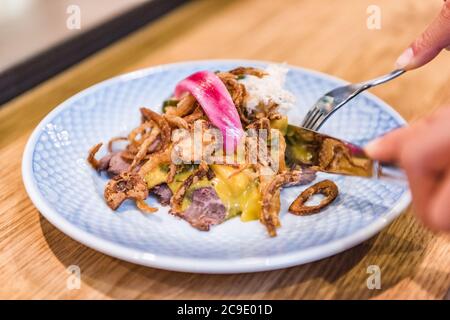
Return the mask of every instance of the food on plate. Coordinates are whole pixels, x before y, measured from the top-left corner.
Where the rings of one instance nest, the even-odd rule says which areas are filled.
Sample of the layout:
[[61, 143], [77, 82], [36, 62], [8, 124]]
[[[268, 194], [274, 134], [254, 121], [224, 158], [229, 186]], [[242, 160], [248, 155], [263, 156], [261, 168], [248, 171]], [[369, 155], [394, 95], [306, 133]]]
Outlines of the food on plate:
[[[338, 187], [333, 181], [329, 180], [323, 180], [311, 186], [303, 191], [294, 201], [290, 206], [289, 209], [290, 212], [296, 215], [307, 215], [311, 214], [316, 213], [328, 205], [335, 200], [338, 194]], [[325, 196], [320, 202], [319, 204], [310, 206], [306, 205], [306, 202], [311, 199], [312, 195], [321, 194]]]
[[[199, 71], [182, 80], [176, 85], [173, 95], [163, 102], [161, 114], [144, 107], [140, 108], [142, 122], [126, 136], [112, 138], [107, 145], [108, 153], [97, 161], [95, 156], [102, 146], [101, 142], [90, 149], [87, 161], [99, 172], [106, 172], [110, 177], [104, 191], [104, 197], [108, 206], [115, 211], [127, 199], [135, 202], [137, 207], [144, 212], [154, 212], [158, 209], [145, 202], [149, 196], [155, 197], [161, 205], [169, 205], [171, 214], [185, 220], [195, 228], [204, 231], [238, 215], [242, 221], [260, 220], [266, 227], [270, 236], [275, 236], [279, 226], [280, 190], [291, 186], [310, 184], [316, 178], [315, 171], [305, 167], [290, 167], [285, 163], [286, 137], [288, 121], [283, 112], [294, 104], [294, 96], [283, 87], [287, 69], [281, 65], [272, 65], [263, 70], [250, 67], [239, 67], [226, 72]], [[318, 190], [331, 198], [331, 194], [337, 195], [337, 187], [325, 181]], [[291, 206], [300, 213], [303, 201], [298, 199]]]
[[367, 177], [372, 177], [374, 170], [373, 161], [369, 159], [362, 149], [347, 142], [300, 127], [289, 125], [285, 137], [286, 144], [285, 159], [287, 164], [292, 167], [296, 164], [306, 165], [315, 170], [331, 173], [344, 174]]

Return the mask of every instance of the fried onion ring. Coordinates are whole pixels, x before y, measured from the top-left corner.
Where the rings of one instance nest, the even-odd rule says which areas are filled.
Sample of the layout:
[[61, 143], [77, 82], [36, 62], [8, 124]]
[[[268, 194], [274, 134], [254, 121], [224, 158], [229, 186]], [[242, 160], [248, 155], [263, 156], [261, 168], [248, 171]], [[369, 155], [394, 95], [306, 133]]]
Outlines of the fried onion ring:
[[[289, 212], [290, 212], [296, 215], [308, 215], [316, 213], [334, 201], [338, 194], [338, 187], [333, 181], [329, 180], [323, 180], [304, 190], [294, 201], [289, 208]], [[317, 205], [313, 206], [306, 206], [305, 204], [314, 194], [321, 194], [326, 197]]]

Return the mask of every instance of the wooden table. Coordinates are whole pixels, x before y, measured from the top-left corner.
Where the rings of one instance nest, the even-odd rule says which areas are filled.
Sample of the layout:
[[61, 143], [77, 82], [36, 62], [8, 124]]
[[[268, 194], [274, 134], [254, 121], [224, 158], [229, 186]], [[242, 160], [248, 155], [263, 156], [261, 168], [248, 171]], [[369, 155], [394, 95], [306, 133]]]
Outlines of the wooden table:
[[[232, 1], [197, 1], [188, 4], [17, 98], [0, 109], [0, 298], [95, 298], [207, 298], [290, 299], [313, 298], [354, 298], [422, 298], [441, 299], [447, 297], [450, 284], [450, 237], [433, 234], [421, 226], [410, 209], [378, 235], [351, 250], [317, 262], [282, 270], [252, 274], [220, 275], [201, 275], [171, 272], [138, 266], [106, 256], [82, 245], [60, 232], [42, 217], [28, 198], [21, 180], [20, 167], [24, 146], [32, 130], [51, 109], [77, 92], [95, 83], [118, 74], [158, 64], [191, 59], [240, 58], [286, 61], [291, 64], [319, 70], [352, 81], [367, 79], [391, 70], [396, 57], [439, 11], [441, 0], [398, 0], [282, 1], [262, 0]], [[442, 55], [426, 67], [408, 74], [389, 84], [372, 91], [393, 106], [408, 120], [416, 119], [449, 102], [450, 71], [450, 53]], [[381, 7], [381, 30], [369, 30], [366, 25], [367, 8], [373, 2]], [[368, 265], [378, 265], [381, 269], [381, 290], [369, 290], [366, 285]], [[81, 267], [81, 289], [68, 291], [66, 284], [70, 264]]]

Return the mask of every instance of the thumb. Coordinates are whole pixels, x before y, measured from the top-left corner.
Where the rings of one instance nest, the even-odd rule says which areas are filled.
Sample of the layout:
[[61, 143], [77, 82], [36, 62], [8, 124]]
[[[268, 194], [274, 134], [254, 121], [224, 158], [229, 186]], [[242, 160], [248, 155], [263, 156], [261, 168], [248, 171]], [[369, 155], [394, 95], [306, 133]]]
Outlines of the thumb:
[[409, 127], [404, 127], [395, 130], [388, 133], [384, 136], [376, 139], [372, 141], [364, 148], [368, 156], [373, 159], [388, 163], [399, 163], [402, 147], [410, 132]]
[[436, 57], [442, 49], [446, 48], [450, 49], [450, 0], [446, 0], [439, 15], [432, 22], [422, 34], [413, 43], [409, 48], [405, 50], [401, 56], [397, 59], [396, 64], [397, 68], [409, 70], [421, 67]]

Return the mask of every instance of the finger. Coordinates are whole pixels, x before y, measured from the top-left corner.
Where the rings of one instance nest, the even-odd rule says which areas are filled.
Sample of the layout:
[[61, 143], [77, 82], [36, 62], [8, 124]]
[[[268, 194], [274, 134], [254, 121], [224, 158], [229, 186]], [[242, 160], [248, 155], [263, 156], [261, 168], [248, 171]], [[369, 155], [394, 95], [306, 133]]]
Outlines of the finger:
[[441, 184], [438, 190], [436, 190], [436, 194], [430, 206], [429, 211], [428, 218], [424, 222], [432, 229], [438, 231], [450, 231], [450, 172], [447, 172], [446, 176], [444, 180]]
[[410, 134], [410, 130], [408, 126], [403, 128], [397, 129], [388, 133], [384, 136], [376, 139], [372, 141], [364, 148], [369, 157], [373, 159], [378, 160], [383, 162], [396, 163], [399, 161], [401, 149], [401, 146]]
[[438, 172], [442, 173], [446, 171], [450, 164], [450, 129], [449, 125], [450, 113], [443, 110], [436, 113], [413, 128], [415, 130], [414, 134], [413, 143], [418, 146], [418, 150], [415, 156], [418, 162], [429, 171]]
[[[369, 143], [365, 148], [366, 153], [372, 158], [383, 162], [398, 163], [405, 141], [429, 134], [429, 133], [439, 131], [439, 135], [446, 135], [450, 134], [447, 123], [450, 118], [450, 107], [445, 107], [439, 109], [435, 112], [427, 117], [411, 123], [411, 125], [397, 129], [388, 133], [384, 136], [376, 139]], [[434, 146], [433, 141], [435, 140], [432, 135], [424, 146]], [[434, 148], [430, 148], [431, 151], [436, 151], [445, 150], [445, 148], [440, 149]]]
[[450, 46], [450, 1], [446, 1], [443, 6], [440, 13], [420, 36], [413, 43], [409, 48], [405, 50], [401, 56], [397, 60], [396, 64], [397, 68], [409, 70], [417, 68], [427, 63], [436, 57], [442, 49]]
[[413, 205], [418, 216], [426, 223], [428, 219], [427, 214], [429, 211], [429, 204], [434, 190], [439, 182], [438, 176], [430, 172], [424, 164], [420, 155], [422, 151], [421, 149], [422, 145], [418, 144], [419, 141], [408, 140], [405, 144], [402, 150], [400, 158], [400, 162], [407, 175], [413, 200]]
[[431, 205], [438, 189], [444, 179], [444, 172], [448, 171], [450, 160], [450, 131], [448, 127], [448, 117], [441, 117], [447, 111], [443, 110], [426, 120], [416, 125], [413, 133], [403, 145], [400, 157], [400, 164], [405, 170], [408, 177], [415, 208], [418, 214], [425, 223], [432, 224], [432, 213]]

